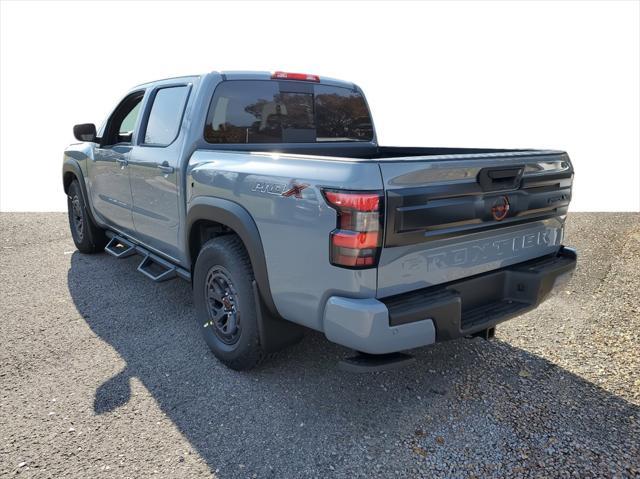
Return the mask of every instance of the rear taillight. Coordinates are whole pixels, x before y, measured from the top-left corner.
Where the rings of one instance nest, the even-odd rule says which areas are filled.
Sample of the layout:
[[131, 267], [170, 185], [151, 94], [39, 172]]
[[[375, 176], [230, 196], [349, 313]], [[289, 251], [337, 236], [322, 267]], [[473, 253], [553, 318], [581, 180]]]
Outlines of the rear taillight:
[[310, 74], [300, 73], [296, 73], [277, 71], [272, 74], [272, 79], [281, 79], [292, 80], [305, 81], [320, 82], [319, 76]]
[[381, 192], [350, 191], [325, 189], [323, 193], [329, 205], [337, 211], [337, 228], [330, 233], [330, 260], [332, 265], [350, 268], [371, 268], [377, 265], [382, 242], [383, 224], [383, 198]]

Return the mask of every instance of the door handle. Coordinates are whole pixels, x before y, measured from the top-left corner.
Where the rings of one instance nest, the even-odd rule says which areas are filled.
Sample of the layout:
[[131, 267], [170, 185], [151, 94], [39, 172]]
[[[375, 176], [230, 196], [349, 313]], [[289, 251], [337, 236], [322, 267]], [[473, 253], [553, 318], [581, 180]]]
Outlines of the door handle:
[[156, 166], [164, 173], [167, 174], [173, 173], [174, 171], [174, 167], [168, 165], [163, 163]]
[[127, 166], [128, 164], [128, 160], [121, 158], [117, 158], [115, 161], [123, 168]]
[[481, 169], [477, 177], [477, 180], [483, 191], [494, 191], [514, 189], [518, 189], [524, 170], [524, 165], [520, 165], [508, 168], [494, 168], [490, 167]]

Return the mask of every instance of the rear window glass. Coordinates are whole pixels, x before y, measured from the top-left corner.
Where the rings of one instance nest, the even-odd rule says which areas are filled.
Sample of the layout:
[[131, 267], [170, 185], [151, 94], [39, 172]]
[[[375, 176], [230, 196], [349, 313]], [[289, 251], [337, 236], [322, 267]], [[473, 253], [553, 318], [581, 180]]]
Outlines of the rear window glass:
[[289, 81], [236, 80], [222, 82], [216, 89], [209, 110], [204, 132], [205, 140], [210, 143], [301, 143], [351, 141], [370, 141], [373, 137], [373, 128], [368, 109], [362, 95], [352, 89], [310, 83]]

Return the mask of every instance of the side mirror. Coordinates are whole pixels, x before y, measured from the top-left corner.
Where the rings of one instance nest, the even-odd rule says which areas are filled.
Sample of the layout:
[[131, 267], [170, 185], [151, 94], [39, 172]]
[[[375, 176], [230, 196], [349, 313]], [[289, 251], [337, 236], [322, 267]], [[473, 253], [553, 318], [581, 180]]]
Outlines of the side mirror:
[[78, 140], [84, 142], [95, 142], [97, 134], [95, 125], [91, 123], [85, 124], [79, 124], [74, 126], [73, 129], [74, 137]]

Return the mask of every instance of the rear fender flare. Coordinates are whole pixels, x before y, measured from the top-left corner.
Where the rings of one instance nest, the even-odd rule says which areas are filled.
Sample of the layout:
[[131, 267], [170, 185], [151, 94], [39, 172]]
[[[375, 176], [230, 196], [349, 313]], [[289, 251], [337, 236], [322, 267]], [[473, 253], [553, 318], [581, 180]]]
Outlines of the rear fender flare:
[[188, 264], [193, 265], [196, 258], [191, 258], [190, 243], [190, 238], [193, 226], [198, 221], [207, 220], [221, 224], [231, 229], [240, 237], [249, 255], [255, 278], [260, 294], [269, 312], [279, 317], [278, 312], [272, 297], [268, 276], [264, 250], [258, 228], [250, 213], [243, 207], [232, 201], [220, 198], [208, 197], [197, 197], [191, 201], [187, 216], [185, 231], [185, 246]]

